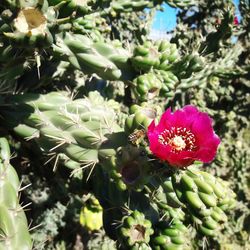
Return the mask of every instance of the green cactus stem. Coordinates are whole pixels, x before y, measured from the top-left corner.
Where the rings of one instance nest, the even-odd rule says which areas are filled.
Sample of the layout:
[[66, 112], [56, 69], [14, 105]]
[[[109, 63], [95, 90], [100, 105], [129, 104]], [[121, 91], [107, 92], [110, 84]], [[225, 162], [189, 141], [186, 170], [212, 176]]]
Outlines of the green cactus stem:
[[52, 92], [46, 95], [39, 95], [31, 94], [14, 96], [11, 101], [12, 105], [8, 108], [4, 107], [4, 113], [8, 119], [9, 125], [19, 136], [23, 136], [27, 139], [35, 139], [43, 152], [53, 154], [63, 153], [72, 160], [80, 163], [84, 166], [94, 166], [99, 162], [99, 158], [108, 158], [115, 154], [118, 145], [127, 144], [121, 128], [116, 124], [116, 114], [114, 110], [109, 107], [109, 102], [105, 102], [103, 98], [96, 92], [91, 92], [89, 98], [72, 100], [66, 93]]
[[228, 211], [232, 209], [235, 205], [235, 195], [226, 182], [207, 173], [191, 167], [186, 170], [174, 175], [172, 179], [173, 188], [179, 200], [184, 203], [187, 208], [189, 212], [191, 221], [195, 224], [201, 234], [208, 236], [214, 236], [222, 227], [223, 223], [227, 221], [227, 217], [224, 211]]
[[11, 250], [15, 249], [32, 250], [32, 243], [28, 228], [27, 220], [24, 211], [22, 207], [19, 203], [19, 199], [18, 194], [20, 186], [19, 180], [16, 172], [14, 168], [9, 164], [10, 156], [10, 151], [8, 143], [5, 138], [0, 138], [0, 198], [0, 249]]
[[170, 224], [163, 221], [159, 223], [156, 227], [156, 233], [152, 238], [150, 244], [152, 247], [152, 249], [161, 250], [182, 250], [191, 249], [189, 237], [188, 239], [189, 229], [181, 222], [177, 220], [173, 220]]

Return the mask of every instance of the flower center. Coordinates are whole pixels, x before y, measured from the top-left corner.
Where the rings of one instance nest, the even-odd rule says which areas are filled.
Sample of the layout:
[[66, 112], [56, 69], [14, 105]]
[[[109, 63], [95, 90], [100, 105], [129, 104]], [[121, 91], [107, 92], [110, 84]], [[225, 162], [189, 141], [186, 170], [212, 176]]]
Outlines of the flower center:
[[183, 136], [175, 136], [172, 140], [170, 144], [171, 144], [171, 146], [175, 148], [175, 149], [179, 151], [180, 150], [184, 149], [186, 146], [186, 144], [182, 137]]
[[166, 129], [159, 135], [158, 139], [161, 144], [171, 146], [172, 152], [177, 153], [181, 152], [182, 150], [193, 151], [196, 149], [196, 140], [194, 135], [191, 131], [186, 129], [187, 128], [179, 127], [171, 127], [171, 129]]

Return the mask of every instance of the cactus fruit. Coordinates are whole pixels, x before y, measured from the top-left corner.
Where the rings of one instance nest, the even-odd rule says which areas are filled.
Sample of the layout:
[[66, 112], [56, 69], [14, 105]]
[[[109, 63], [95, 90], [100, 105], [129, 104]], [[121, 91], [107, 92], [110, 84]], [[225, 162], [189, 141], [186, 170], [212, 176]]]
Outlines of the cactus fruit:
[[31, 47], [41, 48], [42, 47], [47, 47], [51, 45], [53, 41], [53, 38], [48, 28], [47, 18], [42, 11], [36, 8], [32, 7], [27, 7], [20, 10], [17, 16], [14, 20], [13, 23], [14, 28], [14, 32], [4, 32], [4, 36], [9, 39], [14, 46], [19, 47], [24, 47], [24, 48], [28, 45]]
[[5, 138], [0, 138], [0, 195], [0, 212], [0, 249], [11, 250], [15, 249], [32, 250], [32, 245], [31, 238], [28, 230], [28, 226], [26, 217], [23, 209], [19, 203], [18, 193], [20, 186], [19, 180], [16, 172], [14, 168], [9, 164], [10, 156], [10, 151], [8, 143]]
[[102, 219], [102, 208], [99, 203], [99, 202], [96, 198], [92, 196], [84, 203], [86, 203], [82, 209], [80, 215], [80, 224], [90, 231], [102, 229], [101, 228], [103, 224]]
[[118, 240], [130, 249], [139, 249], [143, 250], [150, 249], [148, 245], [150, 238], [154, 231], [152, 228], [151, 222], [145, 218], [144, 214], [136, 210], [130, 214], [126, 216], [123, 217], [119, 231]]
[[143, 148], [139, 148], [130, 145], [122, 148], [118, 148], [118, 151], [116, 155], [111, 157], [106, 164], [102, 164], [104, 168], [110, 175], [110, 177], [114, 179], [119, 189], [123, 190], [127, 189], [131, 189], [139, 191], [143, 189], [144, 185], [148, 182], [150, 177], [149, 173], [150, 167], [146, 154]]

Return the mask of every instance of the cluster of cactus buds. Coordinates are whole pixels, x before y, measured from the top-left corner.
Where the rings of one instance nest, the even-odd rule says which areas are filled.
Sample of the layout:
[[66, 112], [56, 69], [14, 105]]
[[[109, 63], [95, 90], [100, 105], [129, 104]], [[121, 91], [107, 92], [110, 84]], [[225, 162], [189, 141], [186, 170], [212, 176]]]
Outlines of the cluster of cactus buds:
[[132, 93], [134, 94], [134, 98], [139, 100], [144, 101], [152, 99], [156, 96], [158, 96], [160, 91], [162, 88], [162, 83], [157, 77], [154, 73], [150, 73], [150, 72], [143, 75], [141, 75], [133, 81], [134, 88], [132, 88]]
[[183, 223], [174, 220], [171, 224], [166, 226], [166, 223], [162, 223], [158, 225], [157, 230], [157, 232], [152, 239], [152, 243], [154, 247], [154, 249], [160, 250], [183, 249], [190, 249], [190, 243], [188, 239], [188, 229]]
[[127, 135], [131, 135], [130, 140], [134, 143], [141, 138], [137, 138], [136, 133], [134, 137], [133, 135], [134, 132], [139, 131], [143, 132], [142, 130], [146, 131], [146, 129], [150, 124], [153, 120], [157, 119], [161, 112], [161, 108], [159, 106], [151, 105], [146, 102], [144, 102], [139, 105], [135, 104], [130, 107], [130, 115], [126, 118], [125, 123], [125, 128], [124, 128]]
[[172, 44], [167, 41], [162, 40], [162, 41], [157, 42], [153, 42], [147, 41], [141, 45], [135, 47], [133, 56], [131, 59], [132, 63], [134, 66], [138, 71], [147, 72], [151, 69], [156, 69], [167, 70], [171, 67], [172, 63], [176, 61], [178, 59], [179, 55], [178, 51], [175, 44]]
[[174, 176], [173, 181], [173, 187], [176, 193], [179, 200], [183, 202], [189, 211], [191, 216], [191, 220], [198, 226], [198, 230], [203, 234], [208, 236], [215, 235], [217, 230], [218, 230], [224, 221], [228, 220], [224, 212], [231, 209], [235, 206], [235, 194], [231, 190], [227, 188], [227, 183], [220, 179], [213, 176], [208, 173], [191, 169], [189, 169], [179, 175]]

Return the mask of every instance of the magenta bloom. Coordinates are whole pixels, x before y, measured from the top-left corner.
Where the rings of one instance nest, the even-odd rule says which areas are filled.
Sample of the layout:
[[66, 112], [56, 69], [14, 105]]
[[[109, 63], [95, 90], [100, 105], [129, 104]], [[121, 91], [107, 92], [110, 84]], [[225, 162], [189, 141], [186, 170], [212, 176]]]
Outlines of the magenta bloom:
[[195, 106], [188, 105], [183, 108], [172, 113], [170, 108], [165, 111], [162, 115], [159, 123], [157, 126], [153, 120], [149, 127], [147, 132], [151, 150], [153, 154], [162, 160], [166, 161], [171, 165], [179, 168], [188, 166], [197, 160], [207, 163], [214, 159], [220, 140], [218, 136], [214, 132], [212, 125], [212, 119], [205, 113], [199, 111]]
[[235, 16], [233, 22], [234, 25], [239, 25], [239, 22], [237, 16]]

